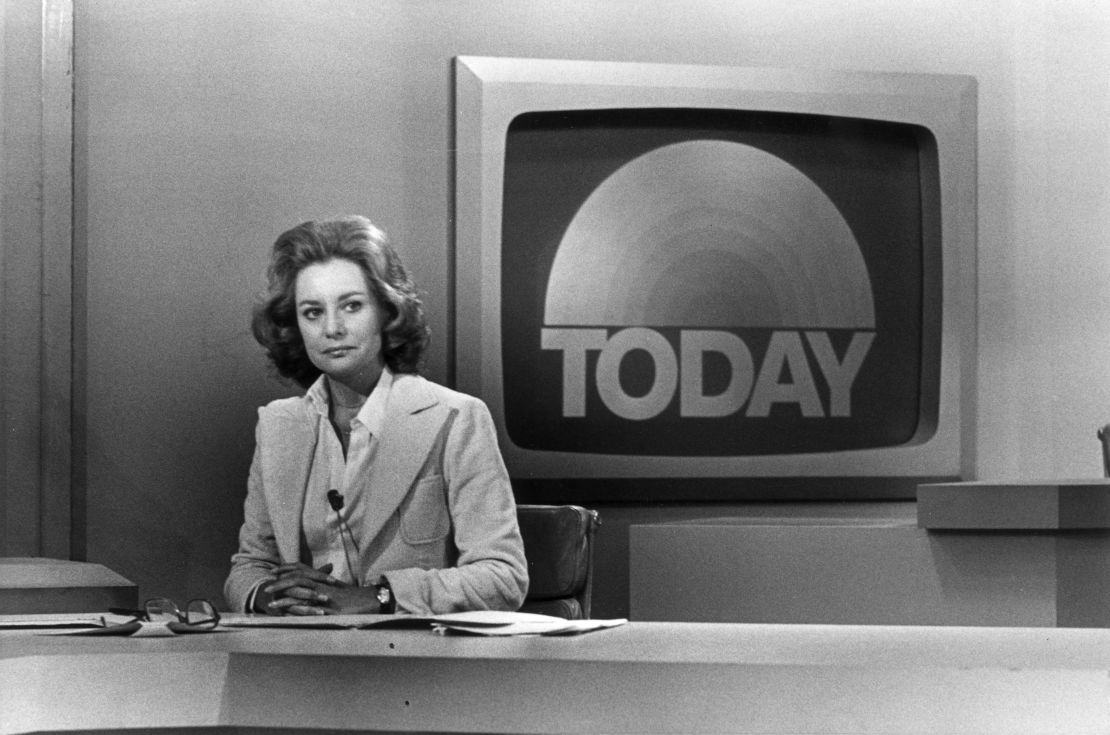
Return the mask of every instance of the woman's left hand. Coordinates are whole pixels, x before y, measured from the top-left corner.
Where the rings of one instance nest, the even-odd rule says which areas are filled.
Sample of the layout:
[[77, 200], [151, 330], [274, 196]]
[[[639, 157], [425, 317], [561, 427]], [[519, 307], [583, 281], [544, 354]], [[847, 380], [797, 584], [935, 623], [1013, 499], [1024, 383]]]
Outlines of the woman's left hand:
[[336, 585], [327, 587], [323, 592], [328, 596], [328, 602], [320, 604], [325, 614], [352, 614], [379, 613], [380, 607], [376, 590], [373, 586], [365, 587], [357, 587], [341, 582]]

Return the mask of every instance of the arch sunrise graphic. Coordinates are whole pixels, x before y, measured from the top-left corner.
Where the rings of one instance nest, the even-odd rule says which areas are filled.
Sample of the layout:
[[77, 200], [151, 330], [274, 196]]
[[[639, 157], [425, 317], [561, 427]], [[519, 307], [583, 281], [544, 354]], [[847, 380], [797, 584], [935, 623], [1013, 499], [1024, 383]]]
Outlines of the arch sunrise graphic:
[[560, 241], [546, 282], [541, 349], [561, 355], [561, 413], [563, 418], [586, 418], [603, 411], [626, 423], [650, 421], [677, 405], [678, 419], [766, 418], [778, 407], [804, 419], [852, 416], [852, 388], [875, 338], [875, 305], [866, 262], [849, 224], [826, 193], [801, 171], [777, 156], [748, 145], [724, 140], [698, 140], [662, 146], [628, 161], [601, 182], [576, 211]]
[[838, 327], [861, 329], [874, 328], [874, 308], [866, 264], [850, 228], [830, 199], [804, 174], [781, 159], [745, 144], [704, 140], [668, 145], [634, 159], [606, 179], [580, 208], [559, 245], [546, 290], [545, 322], [549, 325], [666, 326]]

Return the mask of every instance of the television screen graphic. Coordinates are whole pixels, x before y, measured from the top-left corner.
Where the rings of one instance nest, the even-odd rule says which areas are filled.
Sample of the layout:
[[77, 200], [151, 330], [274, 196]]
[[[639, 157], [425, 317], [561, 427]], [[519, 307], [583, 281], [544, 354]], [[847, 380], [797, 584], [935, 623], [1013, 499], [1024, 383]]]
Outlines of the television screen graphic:
[[500, 278], [501, 344], [505, 430], [513, 444], [529, 450], [611, 455], [700, 456], [780, 455], [896, 446], [929, 438], [920, 431], [936, 416], [922, 396], [936, 394], [936, 373], [922, 368], [934, 360], [922, 324], [940, 319], [924, 292], [931, 250], [926, 233], [939, 231], [939, 209], [923, 206], [939, 194], [922, 189], [937, 180], [936, 142], [926, 129], [910, 124], [819, 115], [739, 110], [671, 109], [602, 109], [519, 114], [508, 127], [505, 145]]
[[970, 477], [974, 470], [976, 343], [976, 238], [977, 84], [971, 76], [462, 56], [455, 58], [453, 385], [487, 401], [515, 489], [531, 502], [913, 498], [918, 484]]

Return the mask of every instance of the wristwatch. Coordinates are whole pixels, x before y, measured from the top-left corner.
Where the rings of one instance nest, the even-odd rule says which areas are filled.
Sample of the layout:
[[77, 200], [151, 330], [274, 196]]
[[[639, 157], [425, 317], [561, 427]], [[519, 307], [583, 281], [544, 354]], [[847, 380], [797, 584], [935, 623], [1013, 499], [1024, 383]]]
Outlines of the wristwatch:
[[383, 577], [375, 584], [376, 594], [376, 598], [379, 604], [379, 608], [378, 612], [381, 614], [394, 614], [396, 606], [391, 587], [387, 579]]

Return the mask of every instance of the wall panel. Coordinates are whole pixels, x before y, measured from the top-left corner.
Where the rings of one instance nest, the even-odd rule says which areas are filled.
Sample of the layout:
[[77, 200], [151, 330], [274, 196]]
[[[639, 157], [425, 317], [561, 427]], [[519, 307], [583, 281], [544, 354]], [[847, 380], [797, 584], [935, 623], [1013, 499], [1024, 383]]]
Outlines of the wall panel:
[[71, 525], [72, 297], [72, 64], [72, 8], [70, 0], [14, 0], [0, 6], [0, 121], [0, 373], [0, 555], [69, 557], [71, 553]]

